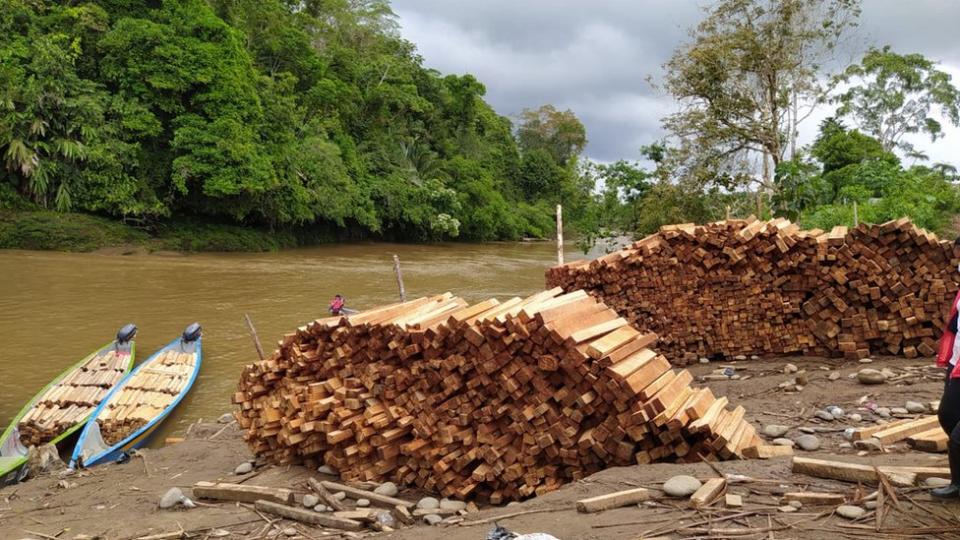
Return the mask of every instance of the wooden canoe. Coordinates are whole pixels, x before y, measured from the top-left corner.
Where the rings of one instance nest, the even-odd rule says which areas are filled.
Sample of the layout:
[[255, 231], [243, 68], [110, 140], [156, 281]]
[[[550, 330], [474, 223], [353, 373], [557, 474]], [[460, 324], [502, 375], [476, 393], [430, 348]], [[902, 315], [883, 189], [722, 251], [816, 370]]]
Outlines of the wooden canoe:
[[103, 463], [123, 461], [128, 458], [129, 452], [144, 445], [149, 437], [177, 406], [191, 389], [199, 373], [202, 356], [201, 340], [199, 327], [196, 323], [188, 327], [184, 334], [156, 352], [144, 362], [133, 369], [100, 404], [80, 435], [70, 461], [70, 467], [89, 467]]
[[85, 425], [91, 417], [95, 409], [131, 370], [135, 356], [135, 325], [126, 325], [118, 334], [117, 339], [105, 345], [62, 372], [38, 392], [14, 417], [0, 436], [0, 486], [18, 482], [27, 475], [27, 456], [29, 447], [48, 443], [59, 444]]

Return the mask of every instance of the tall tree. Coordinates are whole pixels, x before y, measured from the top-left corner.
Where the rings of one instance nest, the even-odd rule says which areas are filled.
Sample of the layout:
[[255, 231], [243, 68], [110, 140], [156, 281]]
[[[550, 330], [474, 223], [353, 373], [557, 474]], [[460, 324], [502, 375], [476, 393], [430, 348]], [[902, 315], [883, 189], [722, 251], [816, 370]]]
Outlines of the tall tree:
[[564, 166], [583, 151], [587, 142], [585, 127], [571, 110], [559, 111], [553, 105], [547, 104], [535, 110], [525, 109], [520, 115], [520, 120], [517, 130], [518, 143], [522, 152], [527, 153], [536, 150], [546, 150], [558, 165]]
[[881, 49], [871, 48], [859, 64], [853, 65], [837, 78], [837, 82], [852, 85], [833, 100], [841, 105], [836, 113], [842, 117], [851, 117], [863, 131], [879, 140], [886, 151], [900, 149], [909, 154], [914, 146], [904, 138], [908, 135], [920, 133], [928, 135], [934, 141], [943, 136], [942, 124], [934, 116], [935, 112], [955, 126], [960, 125], [960, 91], [952, 84], [950, 75], [936, 67], [936, 63], [919, 54], [899, 55], [886, 46]]
[[823, 91], [818, 82], [824, 61], [829, 58], [846, 30], [857, 23], [860, 0], [722, 0], [710, 8], [706, 18], [691, 33], [691, 41], [678, 48], [666, 65], [665, 88], [680, 102], [680, 110], [664, 118], [663, 125], [673, 136], [678, 150], [672, 156], [679, 161], [677, 172], [701, 184], [719, 177], [742, 183], [757, 178], [752, 174], [758, 160], [762, 170], [759, 182], [766, 190], [775, 190], [773, 172], [784, 157], [796, 135], [796, 126], [803, 118], [799, 110], [802, 104], [812, 105], [819, 101]]

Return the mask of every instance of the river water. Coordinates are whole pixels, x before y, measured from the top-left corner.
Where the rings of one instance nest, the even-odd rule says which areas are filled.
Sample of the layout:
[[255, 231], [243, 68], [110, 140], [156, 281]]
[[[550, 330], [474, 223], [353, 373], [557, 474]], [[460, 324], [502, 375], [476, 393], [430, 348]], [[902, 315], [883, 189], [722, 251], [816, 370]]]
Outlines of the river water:
[[[0, 250], [0, 332], [6, 352], [0, 360], [0, 432], [29, 398], [59, 373], [111, 339], [120, 326], [130, 321], [138, 325], [137, 360], [144, 361], [151, 353], [177, 337], [188, 323], [198, 320], [204, 328], [203, 363], [198, 382], [151, 443], [156, 446], [164, 437], [180, 435], [190, 423], [202, 419], [211, 420], [232, 409], [230, 402], [242, 366], [258, 358], [242, 317], [249, 313], [268, 354], [282, 334], [323, 315], [333, 294], [344, 294], [349, 308], [362, 309], [397, 301], [398, 295], [391, 255], [399, 254], [408, 299], [450, 291], [472, 303], [491, 297], [506, 299], [543, 290], [545, 269], [556, 262], [556, 245], [551, 243], [433, 244], [429, 245], [365, 244], [335, 245], [257, 254], [123, 255]], [[585, 256], [570, 245], [565, 251], [568, 261]]]

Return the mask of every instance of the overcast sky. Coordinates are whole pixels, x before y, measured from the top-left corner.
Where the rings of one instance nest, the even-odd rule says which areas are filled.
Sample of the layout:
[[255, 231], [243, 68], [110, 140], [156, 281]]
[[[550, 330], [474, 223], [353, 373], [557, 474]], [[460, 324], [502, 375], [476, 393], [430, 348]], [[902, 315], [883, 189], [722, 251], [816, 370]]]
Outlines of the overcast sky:
[[[399, 15], [403, 37], [415, 43], [427, 66], [445, 73], [472, 73], [487, 86], [487, 99], [501, 115], [514, 116], [522, 110], [550, 103], [562, 109], [571, 108], [586, 126], [589, 143], [585, 154], [596, 160], [638, 159], [638, 148], [662, 137], [660, 118], [671, 111], [672, 99], [652, 87], [647, 77], [658, 78], [675, 47], [687, 39], [687, 31], [703, 17], [704, 0], [393, 0], [394, 11]], [[859, 47], [890, 44], [897, 53], [918, 52], [939, 62], [960, 86], [960, 40], [957, 35], [960, 18], [960, 0], [864, 0], [862, 17], [853, 42]], [[917, 137], [911, 140], [934, 161], [960, 162], [960, 130], [950, 127], [946, 138], [932, 144], [928, 138]], [[819, 120], [829, 115], [830, 110], [822, 110], [801, 125], [802, 142], [809, 142], [815, 134]]]

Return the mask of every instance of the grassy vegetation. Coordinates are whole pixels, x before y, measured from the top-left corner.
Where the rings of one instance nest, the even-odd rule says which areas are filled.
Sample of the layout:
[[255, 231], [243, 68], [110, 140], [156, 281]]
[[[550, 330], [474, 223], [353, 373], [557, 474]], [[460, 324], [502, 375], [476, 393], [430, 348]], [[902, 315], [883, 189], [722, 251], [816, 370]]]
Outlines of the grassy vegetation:
[[16, 212], [7, 210], [0, 210], [0, 249], [24, 249], [70, 251], [84, 252], [104, 247], [146, 243], [150, 238], [147, 234], [114, 221], [89, 215], [43, 211]]
[[299, 239], [291, 232], [271, 231], [211, 223], [175, 222], [162, 225], [152, 234], [107, 218], [77, 213], [62, 213], [39, 210], [14, 210], [0, 208], [0, 249], [19, 249], [85, 252], [105, 248], [123, 246], [142, 247], [152, 251], [165, 250], [196, 252], [250, 252], [271, 251], [294, 247], [305, 242], [318, 243], [322, 238]]

